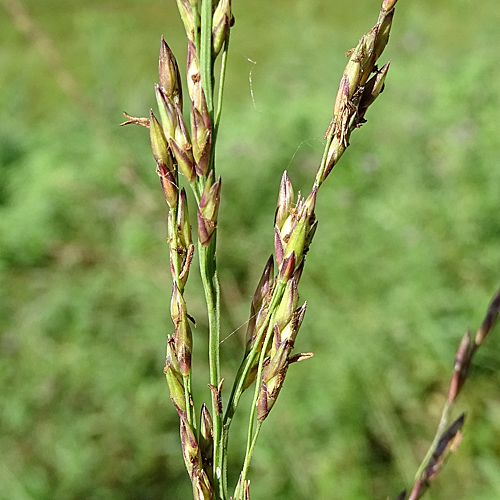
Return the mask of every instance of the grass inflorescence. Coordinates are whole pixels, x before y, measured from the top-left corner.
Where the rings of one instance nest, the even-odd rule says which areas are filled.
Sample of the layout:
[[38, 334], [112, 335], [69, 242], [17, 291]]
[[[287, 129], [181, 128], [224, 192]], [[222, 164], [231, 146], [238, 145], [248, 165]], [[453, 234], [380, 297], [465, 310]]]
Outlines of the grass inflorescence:
[[[178, 0], [179, 10], [188, 39], [186, 80], [190, 102], [190, 128], [184, 123], [181, 79], [177, 61], [162, 37], [159, 64], [159, 83], [155, 88], [161, 124], [151, 110], [149, 119], [130, 117], [124, 124], [137, 123], [150, 128], [153, 153], [169, 210], [169, 237], [171, 269], [173, 277], [171, 315], [175, 330], [168, 338], [165, 370], [172, 400], [180, 418], [181, 442], [185, 464], [191, 479], [194, 499], [250, 500], [249, 468], [259, 434], [281, 391], [290, 365], [311, 358], [313, 353], [293, 353], [295, 341], [305, 315], [307, 303], [299, 304], [298, 285], [304, 271], [306, 257], [318, 225], [315, 210], [319, 190], [348, 147], [352, 132], [366, 122], [365, 116], [368, 109], [383, 91], [390, 63], [383, 64], [379, 69], [378, 62], [389, 40], [397, 0], [384, 0], [377, 23], [347, 54], [349, 60], [340, 81], [333, 109], [333, 117], [326, 131], [324, 152], [309, 196], [296, 195], [286, 170], [282, 176], [274, 222], [274, 254], [268, 259], [251, 304], [243, 359], [235, 377], [226, 408], [223, 403], [220, 349], [220, 288], [217, 271], [216, 238], [222, 184], [220, 176], [215, 182], [216, 132], [219, 124], [230, 30], [234, 22], [230, 0], [210, 1]], [[179, 187], [179, 171], [192, 189], [196, 203], [199, 264], [207, 306], [208, 319], [209, 385], [212, 392], [212, 414], [203, 402], [199, 430], [192, 390], [192, 354], [193, 340], [187, 306], [183, 296], [193, 251], [185, 191]], [[464, 419], [462, 415], [446, 430], [448, 413], [467, 375], [472, 356], [495, 322], [499, 306], [496, 297], [474, 345], [468, 333], [460, 345], [448, 398], [435, 439], [419, 472], [409, 500], [418, 500], [441, 468], [445, 454], [459, 443]], [[253, 383], [255, 387], [249, 415], [246, 451], [234, 494], [229, 494], [228, 471], [229, 437], [232, 423], [242, 395]], [[220, 69], [218, 102], [214, 92], [215, 62], [222, 49], [224, 61]], [[407, 498], [404, 491], [397, 498]]]

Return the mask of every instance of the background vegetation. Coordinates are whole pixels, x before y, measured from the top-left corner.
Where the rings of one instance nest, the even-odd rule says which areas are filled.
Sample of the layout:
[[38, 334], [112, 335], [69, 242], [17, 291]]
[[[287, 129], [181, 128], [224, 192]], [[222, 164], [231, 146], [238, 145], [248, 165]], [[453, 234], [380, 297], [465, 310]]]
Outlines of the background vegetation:
[[[0, 1], [0, 109], [0, 487], [1, 500], [136, 499], [187, 499], [191, 490], [180, 452], [177, 419], [162, 372], [166, 334], [170, 331], [166, 210], [145, 131], [137, 128], [119, 129], [122, 110], [142, 116], [153, 106], [159, 36], [163, 33], [181, 62], [184, 58], [184, 35], [173, 0], [67, 0], [23, 1], [28, 17], [8, 0]], [[320, 224], [302, 280], [302, 298], [310, 301], [297, 349], [316, 352], [313, 360], [292, 367], [279, 401], [263, 430], [252, 468], [252, 499], [383, 499], [409, 484], [435, 430], [451, 372], [455, 349], [466, 328], [476, 329], [500, 280], [499, 66], [498, 61], [500, 8], [497, 1], [422, 0], [399, 3], [387, 56], [393, 60], [384, 94], [369, 112], [367, 124], [352, 137], [352, 145], [320, 193], [317, 214]], [[287, 169], [297, 190], [310, 188], [345, 60], [343, 55], [376, 20], [378, 0], [257, 0], [233, 3], [235, 17], [218, 163], [223, 180], [219, 249], [227, 337], [246, 321], [251, 297], [272, 245], [272, 220], [281, 172]], [[468, 413], [463, 444], [439, 478], [429, 499], [492, 500], [500, 497], [500, 333], [497, 328], [480, 351], [459, 406]], [[196, 334], [195, 378], [205, 370], [203, 304], [192, 275], [187, 297], [199, 324]], [[229, 378], [240, 362], [243, 332], [239, 330], [224, 341], [224, 377]], [[208, 400], [210, 391], [201, 383], [195, 390]], [[242, 438], [235, 436], [231, 444], [236, 450]]]

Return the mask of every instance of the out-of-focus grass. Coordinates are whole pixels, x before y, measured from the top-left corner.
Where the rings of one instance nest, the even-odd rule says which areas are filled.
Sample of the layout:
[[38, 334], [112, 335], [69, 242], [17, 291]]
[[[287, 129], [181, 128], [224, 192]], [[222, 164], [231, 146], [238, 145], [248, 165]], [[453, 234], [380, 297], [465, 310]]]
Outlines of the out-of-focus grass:
[[[0, 56], [0, 365], [0, 497], [10, 500], [127, 499], [189, 499], [190, 485], [182, 463], [176, 419], [162, 374], [165, 337], [168, 330], [169, 278], [164, 205], [143, 129], [118, 129], [121, 109], [143, 116], [152, 105], [159, 37], [163, 33], [182, 62], [185, 44], [173, 1], [29, 1], [23, 2], [38, 30], [27, 36], [4, 10], [0, 18], [2, 49]], [[368, 115], [368, 123], [352, 136], [352, 145], [320, 193], [317, 212], [320, 223], [302, 281], [302, 297], [310, 303], [296, 348], [316, 352], [313, 360], [292, 367], [279, 401], [266, 424], [254, 459], [252, 497], [296, 500], [312, 498], [353, 500], [392, 497], [409, 482], [433, 435], [448, 382], [456, 345], [466, 327], [476, 328], [500, 279], [500, 171], [497, 159], [500, 148], [498, 92], [500, 77], [497, 61], [499, 8], [496, 1], [426, 1], [399, 4], [387, 57], [393, 60], [384, 94]], [[226, 314], [225, 337], [246, 321], [249, 300], [272, 245], [272, 218], [280, 175], [286, 167], [297, 190], [307, 191], [321, 154], [322, 140], [345, 59], [343, 55], [376, 20], [378, 1], [258, 1], [234, 4], [236, 23], [233, 34], [218, 166], [224, 180], [219, 253]], [[434, 486], [433, 499], [491, 500], [500, 497], [499, 332], [494, 332], [480, 352], [459, 406], [469, 413], [463, 443]], [[203, 305], [193, 273], [186, 299], [200, 326], [196, 331], [195, 376], [206, 373]], [[242, 341], [240, 330], [223, 343], [226, 380], [238, 366]], [[196, 387], [198, 400], [210, 398], [204, 381]], [[237, 432], [232, 442], [235, 453], [243, 437]]]

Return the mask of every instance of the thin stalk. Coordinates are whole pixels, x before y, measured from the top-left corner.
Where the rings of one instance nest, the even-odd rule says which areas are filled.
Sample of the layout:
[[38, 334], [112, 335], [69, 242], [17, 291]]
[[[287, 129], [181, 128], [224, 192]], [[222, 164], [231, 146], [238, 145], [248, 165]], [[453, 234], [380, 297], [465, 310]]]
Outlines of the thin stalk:
[[[264, 362], [268, 348], [273, 336], [273, 330], [272, 327], [267, 329], [265, 340], [260, 353], [258, 369], [255, 385], [254, 395], [251, 407], [248, 428], [247, 447], [245, 455], [244, 462], [240, 478], [240, 489], [244, 486], [248, 472], [248, 470], [257, 438], [260, 432], [262, 423], [257, 421], [257, 425], [254, 433], [254, 426], [256, 419], [257, 404], [260, 391], [261, 390], [262, 374]], [[274, 314], [271, 317], [270, 323], [272, 326]], [[240, 496], [235, 495], [236, 500], [239, 500]], [[238, 494], [242, 494], [239, 490]]]
[[[215, 387], [219, 386], [220, 378], [220, 358], [219, 354], [220, 338], [220, 287], [216, 270], [215, 248], [216, 246], [216, 235], [214, 235], [209, 245], [205, 246], [198, 244], [201, 275], [207, 307], [209, 326], [209, 358], [210, 384]], [[218, 405], [214, 398], [212, 398], [213, 435], [214, 449], [214, 468], [215, 472], [214, 483], [217, 498], [225, 499], [220, 480], [223, 458], [223, 450], [221, 438], [222, 432], [222, 415], [218, 413]]]
[[262, 423], [258, 422], [255, 432], [250, 442], [250, 433], [248, 437], [249, 440], [247, 444], [247, 450], [243, 467], [239, 482], [234, 495], [235, 500], [239, 500], [243, 498], [243, 494], [245, 485], [246, 478], [253, 453], [262, 425]]
[[[220, 328], [220, 288], [216, 270], [215, 250], [216, 246], [216, 233], [208, 246], [198, 245], [201, 276], [206, 300], [209, 325], [209, 360], [210, 384], [214, 387], [218, 387], [220, 379], [220, 361], [219, 350]], [[202, 84], [205, 96], [207, 107], [211, 122], [213, 122], [213, 72], [212, 49], [212, 0], [201, 0], [201, 34], [198, 51]], [[221, 433], [222, 421], [222, 416], [218, 414], [218, 406], [212, 397], [213, 438], [214, 444], [214, 468], [215, 472], [214, 483], [217, 498], [224, 498], [220, 486], [219, 473], [222, 461]], [[214, 158], [213, 154], [215, 144], [212, 142], [209, 170], [215, 171]], [[205, 179], [199, 179], [197, 198], [198, 203]]]
[[326, 141], [321, 161], [317, 173], [314, 183], [314, 186], [320, 186], [322, 182], [321, 179], [321, 175], [325, 168], [329, 150], [332, 142], [333, 136], [333, 127], [331, 127], [326, 137]]
[[[224, 416], [222, 432], [222, 446], [224, 450], [227, 450], [230, 426], [241, 396], [244, 390], [243, 388], [244, 384], [256, 357], [259, 354], [258, 349], [262, 342], [262, 338], [266, 339], [271, 337], [269, 326], [271, 322], [271, 319], [283, 296], [286, 284], [278, 281], [273, 292], [267, 315], [257, 335], [252, 349], [247, 355], [234, 382], [226, 411]], [[227, 456], [223, 456], [222, 471], [222, 481], [227, 496]], [[249, 462], [253, 452], [253, 447], [247, 447], [246, 460]], [[249, 431], [250, 436], [253, 426]], [[253, 418], [251, 422], [252, 427], [253, 425]]]
[[[258, 347], [261, 343], [263, 338], [266, 338], [269, 330], [269, 326], [271, 318], [280, 302], [285, 289], [285, 284], [278, 282], [274, 290], [267, 316], [257, 335], [253, 348], [247, 355], [234, 381], [227, 408], [224, 416], [222, 432], [222, 448], [227, 451], [229, 436], [229, 430], [240, 398], [243, 392], [243, 387], [250, 370], [258, 353]], [[227, 497], [227, 454], [223, 456], [222, 471], [222, 483]]]
[[207, 105], [207, 107], [211, 122], [213, 123], [213, 113], [214, 109], [213, 100], [213, 71], [212, 48], [212, 16], [213, 12], [212, 5], [212, 0], [202, 0], [201, 9], [201, 34], [199, 56], [201, 77]]
[[230, 32], [229, 32], [224, 43], [221, 59], [221, 64], [219, 77], [219, 81], [217, 101], [217, 105], [215, 115], [215, 123], [214, 121], [212, 140], [215, 145], [220, 122], [222, 110], [223, 94], [226, 73], [227, 63], [228, 49], [230, 36]]
[[[227, 486], [227, 453], [228, 435], [227, 431], [229, 427], [223, 425], [222, 415], [215, 415], [218, 424], [217, 433], [214, 425], [214, 464], [216, 477], [214, 479], [218, 487], [220, 496], [224, 499], [228, 497]], [[215, 147], [222, 111], [223, 94], [227, 63], [227, 59], [229, 40], [229, 33], [228, 33], [223, 49], [219, 79], [218, 95], [217, 100], [217, 107], [215, 115], [215, 120], [213, 125], [211, 151], [210, 152], [210, 164], [215, 171]], [[217, 347], [210, 342], [210, 349], [215, 348], [219, 353], [220, 345], [217, 338]], [[217, 302], [217, 314], [220, 314], [220, 304]], [[219, 292], [216, 297], [220, 300]], [[215, 387], [217, 385], [212, 383]]]
[[[197, 51], [199, 59], [202, 85], [212, 128], [212, 136], [209, 161], [209, 171], [213, 172], [215, 180], [215, 147], [222, 109], [222, 100], [225, 78], [229, 37], [227, 37], [224, 44], [219, 82], [216, 114], [214, 119], [214, 61], [212, 49], [212, 38], [213, 4], [212, 0], [201, 0], [201, 30]], [[211, 386], [218, 387], [221, 379], [220, 374], [220, 287], [218, 279], [216, 264], [216, 232], [208, 246], [199, 245], [200, 269], [207, 305], [209, 325], [209, 359], [210, 381]], [[227, 462], [225, 445], [227, 441], [223, 435], [223, 415], [219, 413], [220, 409], [215, 397], [212, 397], [213, 436], [214, 449], [213, 456], [215, 498], [225, 500], [227, 497], [227, 487], [224, 483], [223, 471]], [[198, 180], [196, 194], [198, 206], [206, 178]]]
[[210, 156], [210, 164], [215, 169], [215, 149], [222, 111], [223, 95], [227, 63], [227, 59], [229, 40], [229, 32], [223, 46], [219, 78], [219, 82], [215, 115], [215, 116], [212, 128], [212, 138]]
[[448, 424], [448, 419], [450, 411], [452, 405], [447, 401], [443, 409], [439, 424], [435, 436], [429, 449], [426, 455], [420, 465], [415, 476], [415, 481], [417, 481], [423, 473], [436, 449], [436, 447], [439, 442], [444, 431], [445, 431]]

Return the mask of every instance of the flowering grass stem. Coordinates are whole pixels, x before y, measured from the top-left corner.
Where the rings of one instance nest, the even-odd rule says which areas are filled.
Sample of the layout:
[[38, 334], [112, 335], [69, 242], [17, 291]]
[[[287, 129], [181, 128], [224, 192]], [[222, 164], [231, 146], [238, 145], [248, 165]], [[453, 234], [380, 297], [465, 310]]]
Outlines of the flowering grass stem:
[[[248, 471], [260, 431], [278, 397], [290, 365], [310, 358], [312, 353], [292, 353], [297, 335], [304, 317], [307, 304], [299, 305], [298, 285], [305, 266], [305, 259], [317, 228], [315, 205], [319, 189], [348, 147], [351, 133], [364, 123], [367, 110], [383, 90], [390, 62], [380, 68], [376, 65], [388, 42], [397, 0], [383, 0], [377, 23], [348, 54], [349, 58], [338, 87], [331, 122], [326, 131], [324, 152], [309, 196], [296, 195], [287, 172], [282, 175], [274, 221], [274, 252], [267, 262], [251, 303], [244, 355], [234, 380], [228, 402], [224, 410], [221, 393], [222, 385], [220, 351], [220, 289], [216, 258], [217, 224], [221, 192], [221, 179], [215, 176], [215, 149], [221, 119], [230, 30], [234, 22], [230, 0], [176, 0], [187, 34], [187, 83], [190, 107], [190, 122], [186, 123], [183, 116], [183, 95], [177, 62], [165, 41], [161, 41], [158, 84], [155, 89], [161, 125], [151, 110], [149, 118], [135, 118], [127, 115], [128, 122], [149, 127], [153, 153], [169, 210], [168, 219], [172, 290], [171, 311], [174, 333], [168, 336], [165, 372], [172, 401], [179, 415], [183, 456], [192, 485], [194, 500], [250, 500]], [[193, 340], [184, 292], [194, 249], [185, 190], [179, 188], [179, 171], [193, 191], [196, 202], [199, 266], [207, 310], [208, 332], [209, 387], [212, 393], [211, 415], [205, 403], [200, 407], [200, 422], [198, 426], [192, 392], [191, 356]], [[463, 414], [448, 427], [448, 417], [452, 406], [466, 379], [473, 355], [495, 323], [500, 307], [499, 291], [473, 341], [468, 331], [458, 348], [448, 397], [434, 441], [419, 471], [409, 500], [418, 499], [442, 466], [445, 454], [456, 447], [460, 439]], [[249, 414], [245, 455], [233, 498], [228, 496], [228, 454], [229, 432], [243, 392], [254, 383], [255, 387]], [[215, 61], [222, 54], [216, 97], [214, 82]], [[405, 500], [405, 492], [397, 498]]]

